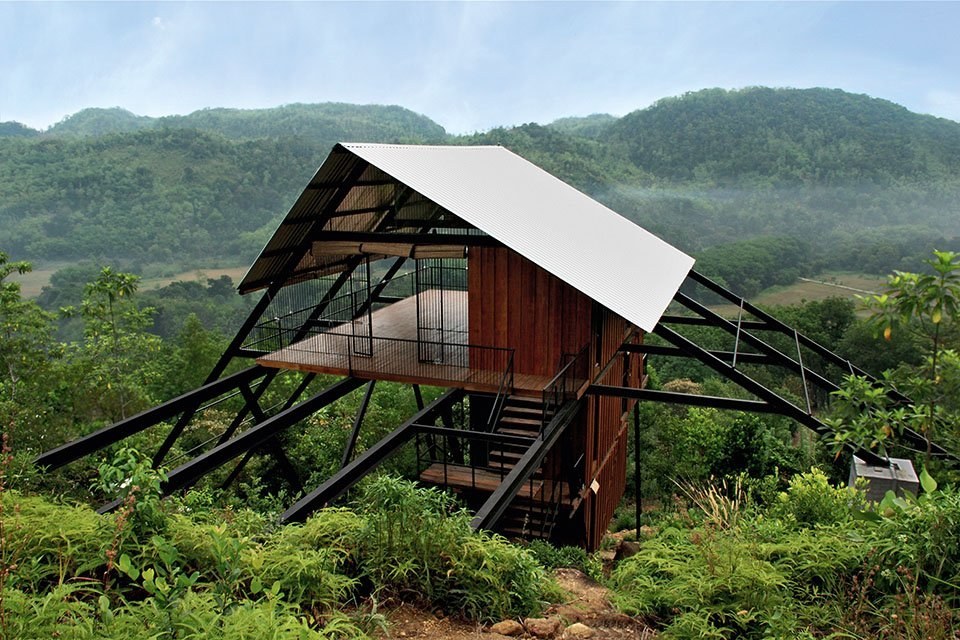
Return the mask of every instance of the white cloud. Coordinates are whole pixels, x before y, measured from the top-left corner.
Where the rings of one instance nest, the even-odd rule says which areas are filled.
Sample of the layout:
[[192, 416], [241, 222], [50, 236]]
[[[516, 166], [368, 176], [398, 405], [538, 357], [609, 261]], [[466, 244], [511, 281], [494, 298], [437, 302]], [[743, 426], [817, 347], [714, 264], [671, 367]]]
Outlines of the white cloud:
[[940, 89], [932, 89], [925, 94], [923, 103], [927, 108], [920, 107], [920, 110], [960, 122], [960, 91], [952, 91]]

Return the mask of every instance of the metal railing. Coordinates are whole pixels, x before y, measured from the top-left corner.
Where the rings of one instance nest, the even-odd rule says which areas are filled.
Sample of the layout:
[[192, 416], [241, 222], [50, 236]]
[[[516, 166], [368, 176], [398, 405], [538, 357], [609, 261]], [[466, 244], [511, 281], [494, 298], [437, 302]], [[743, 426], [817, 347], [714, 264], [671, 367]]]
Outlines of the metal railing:
[[508, 395], [513, 392], [514, 380], [514, 353], [511, 349], [507, 366], [503, 373], [499, 387], [488, 417], [485, 431], [492, 432], [499, 422], [503, 412]]
[[588, 379], [589, 366], [588, 359], [589, 345], [585, 345], [577, 354], [564, 354], [557, 372], [543, 390], [543, 416], [541, 426], [541, 432], [547, 426], [563, 405], [575, 398], [578, 390]]
[[[461, 382], [487, 388], [509, 388], [512, 382], [513, 349], [478, 345], [442, 343], [426, 343], [439, 347], [434, 353], [442, 353], [442, 359], [421, 361], [417, 355], [424, 341], [369, 335], [356, 335], [351, 332], [352, 322], [332, 330], [303, 332], [295, 329], [283, 330], [283, 334], [274, 338], [275, 343], [288, 345], [275, 354], [276, 360], [315, 370], [332, 369], [341, 370], [352, 376], [374, 378], [384, 374], [426, 382], [433, 381], [438, 383]], [[289, 343], [295, 335], [300, 338], [296, 343]]]

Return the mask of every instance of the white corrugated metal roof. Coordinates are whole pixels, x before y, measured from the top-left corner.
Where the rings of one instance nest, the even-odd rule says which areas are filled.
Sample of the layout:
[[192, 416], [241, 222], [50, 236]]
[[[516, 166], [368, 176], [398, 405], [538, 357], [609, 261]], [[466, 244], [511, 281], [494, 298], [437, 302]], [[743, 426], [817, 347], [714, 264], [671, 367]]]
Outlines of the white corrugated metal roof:
[[342, 143], [345, 148], [496, 239], [575, 288], [645, 330], [651, 332], [694, 263], [694, 259], [523, 158], [500, 146], [424, 146]]

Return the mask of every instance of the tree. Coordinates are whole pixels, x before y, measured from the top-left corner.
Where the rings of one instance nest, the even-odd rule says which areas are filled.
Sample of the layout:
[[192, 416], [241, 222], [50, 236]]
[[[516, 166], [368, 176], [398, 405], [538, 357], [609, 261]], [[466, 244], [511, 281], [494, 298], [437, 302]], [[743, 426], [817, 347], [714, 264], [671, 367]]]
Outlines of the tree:
[[[960, 253], [935, 251], [934, 257], [925, 263], [931, 268], [927, 273], [894, 272], [883, 293], [861, 299], [870, 314], [869, 322], [877, 336], [889, 341], [898, 333], [908, 333], [921, 347], [924, 356], [918, 365], [903, 365], [884, 374], [879, 387], [852, 375], [835, 397], [839, 400], [834, 421], [839, 428], [836, 439], [838, 444], [849, 442], [886, 451], [886, 441], [907, 427], [922, 434], [926, 441], [926, 457], [929, 462], [933, 440], [956, 440], [960, 424], [960, 357], [955, 348], [960, 337]], [[916, 401], [912, 407], [892, 406], [887, 397], [891, 390], [899, 390]]]
[[78, 369], [80, 387], [85, 387], [99, 408], [100, 417], [115, 421], [126, 417], [137, 410], [153, 404], [148, 389], [150, 382], [159, 376], [157, 355], [160, 351], [161, 340], [145, 331], [151, 322], [152, 308], [141, 308], [134, 298], [138, 288], [139, 276], [115, 271], [110, 267], [104, 267], [96, 279], [86, 285], [80, 308], [68, 307], [61, 311], [66, 316], [80, 316], [84, 322], [84, 341], [82, 345], [74, 345], [73, 356]]
[[46, 413], [37, 397], [46, 392], [51, 359], [59, 350], [52, 340], [53, 317], [31, 301], [22, 299], [19, 282], [6, 280], [12, 274], [23, 274], [32, 270], [29, 262], [10, 262], [6, 253], [0, 251], [0, 428], [9, 438], [14, 427], [18, 427], [18, 448], [35, 446], [43, 430]]

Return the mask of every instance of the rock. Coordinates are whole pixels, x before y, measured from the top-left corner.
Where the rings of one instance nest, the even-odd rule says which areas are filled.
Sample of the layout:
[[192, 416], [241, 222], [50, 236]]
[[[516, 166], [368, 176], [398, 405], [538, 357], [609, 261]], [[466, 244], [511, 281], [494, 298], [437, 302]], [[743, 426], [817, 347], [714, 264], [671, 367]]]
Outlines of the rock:
[[528, 618], [524, 620], [524, 625], [529, 633], [535, 637], [540, 638], [551, 638], [558, 634], [562, 625], [558, 619], [550, 618]]
[[564, 630], [563, 637], [564, 640], [585, 640], [593, 637], [597, 634], [593, 629], [581, 623], [577, 622], [569, 626]]
[[614, 561], [617, 562], [635, 555], [639, 552], [641, 547], [639, 542], [629, 541], [623, 541], [617, 550]]
[[518, 622], [514, 620], [504, 620], [491, 626], [489, 630], [491, 632], [507, 636], [517, 636], [523, 633], [524, 627]]

